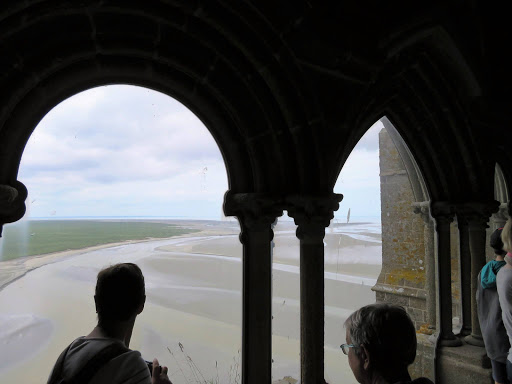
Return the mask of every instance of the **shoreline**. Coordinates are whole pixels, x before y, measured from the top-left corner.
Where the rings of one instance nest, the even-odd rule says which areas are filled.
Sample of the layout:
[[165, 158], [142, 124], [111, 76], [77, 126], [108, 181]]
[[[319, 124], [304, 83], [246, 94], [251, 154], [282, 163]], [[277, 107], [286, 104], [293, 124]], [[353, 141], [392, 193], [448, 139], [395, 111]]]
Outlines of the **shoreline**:
[[[223, 236], [231, 233], [220, 233], [207, 228], [199, 231], [163, 238], [149, 238], [133, 240], [128, 240], [117, 242], [102, 244], [76, 249], [70, 249], [42, 254], [20, 257], [15, 259], [0, 261], [0, 291], [10, 284], [26, 275], [26, 274], [43, 266], [68, 259], [68, 258], [95, 251], [105, 249], [126, 245], [149, 242], [154, 241], [204, 236]], [[181, 223], [180, 226], [189, 225], [191, 223]]]
[[[15, 259], [0, 261], [0, 291], [13, 282], [23, 277], [28, 273], [41, 267], [89, 252], [121, 246], [154, 241], [196, 237], [200, 238], [211, 237], [225, 238], [229, 236], [239, 236], [239, 231], [235, 230], [233, 224], [238, 222], [226, 221], [172, 220], [145, 219], [145, 221], [164, 223], [172, 223], [178, 227], [192, 229], [198, 231], [164, 238], [155, 238], [133, 239], [110, 243], [102, 244], [76, 249], [69, 249], [60, 251], [21, 257]], [[379, 265], [372, 263], [349, 263], [339, 262], [335, 264], [328, 261], [326, 252], [325, 272], [348, 274], [360, 277], [378, 276]], [[170, 252], [182, 250], [186, 252], [216, 256], [239, 257], [242, 253], [242, 245], [236, 243], [237, 248], [234, 254], [232, 249], [227, 252], [220, 252], [218, 247], [213, 246], [210, 240], [208, 247], [215, 250], [205, 251], [201, 243], [189, 245], [184, 250], [179, 244], [173, 245], [164, 245], [158, 248], [163, 251]], [[326, 245], [332, 245], [329, 239], [338, 235], [350, 240], [338, 249], [345, 249], [365, 246], [378, 246], [379, 244], [352, 237], [350, 233], [340, 233], [326, 232], [325, 239]], [[294, 235], [295, 231], [290, 232], [282, 229], [294, 223], [282, 222], [280, 228], [275, 228], [274, 242], [282, 249], [289, 248], [290, 237], [294, 243], [294, 247], [298, 246]], [[274, 258], [274, 263], [292, 266], [297, 266], [296, 260], [287, 256], [276, 254]], [[357, 234], [376, 238], [376, 233], [366, 232], [360, 232]], [[366, 266], [366, 271], [358, 270], [361, 266]], [[115, 221], [115, 219], [107, 219], [104, 221]], [[343, 271], [345, 265], [349, 270]], [[338, 223], [335, 227], [342, 227]]]

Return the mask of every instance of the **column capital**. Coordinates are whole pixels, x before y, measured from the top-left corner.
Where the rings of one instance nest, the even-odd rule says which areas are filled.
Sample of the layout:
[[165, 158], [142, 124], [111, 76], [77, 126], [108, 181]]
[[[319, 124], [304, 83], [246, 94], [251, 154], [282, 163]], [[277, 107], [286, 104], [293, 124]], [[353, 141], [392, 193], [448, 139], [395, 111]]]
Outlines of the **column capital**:
[[339, 202], [343, 199], [343, 195], [333, 193], [331, 194], [322, 196], [300, 195], [296, 195], [288, 196], [285, 200], [286, 206], [289, 216], [293, 218], [296, 225], [298, 226], [297, 231], [297, 237], [302, 240], [305, 239], [323, 239], [325, 232], [325, 228], [329, 226], [334, 216], [334, 212], [339, 208]]
[[454, 220], [455, 210], [454, 205], [449, 202], [440, 201], [438, 202], [431, 202], [430, 207], [430, 212], [432, 216], [436, 221], [436, 225], [443, 224], [450, 224]]
[[275, 222], [276, 218], [282, 215], [283, 209], [282, 198], [278, 196], [259, 193], [234, 193], [227, 191], [224, 197], [224, 211], [227, 216], [236, 216], [240, 221], [242, 226], [251, 229], [260, 229], [269, 228], [270, 225]]
[[498, 201], [492, 200], [493, 201], [481, 202], [469, 202], [457, 204], [456, 203], [455, 208], [458, 220], [464, 221], [469, 225], [470, 229], [483, 229], [487, 228], [487, 224], [492, 214], [499, 211], [500, 204]]
[[2, 232], [2, 224], [14, 222], [22, 218], [26, 210], [25, 201], [28, 194], [27, 190], [23, 183], [17, 181], [12, 185], [0, 184], [0, 237]]
[[413, 211], [415, 214], [419, 214], [423, 220], [425, 224], [430, 224], [431, 222], [430, 207], [430, 201], [426, 201], [422, 202], [416, 202], [412, 203]]

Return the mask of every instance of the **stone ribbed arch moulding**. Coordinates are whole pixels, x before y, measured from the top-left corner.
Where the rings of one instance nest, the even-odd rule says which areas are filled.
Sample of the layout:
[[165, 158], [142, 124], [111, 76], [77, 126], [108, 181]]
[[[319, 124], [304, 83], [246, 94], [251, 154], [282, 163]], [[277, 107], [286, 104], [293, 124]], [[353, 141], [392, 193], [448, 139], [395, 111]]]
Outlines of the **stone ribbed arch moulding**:
[[[0, 94], [0, 183], [17, 189], [17, 173], [23, 150], [33, 130], [46, 113], [63, 100], [79, 92], [95, 86], [124, 83], [147, 87], [175, 97], [196, 114], [210, 130], [222, 153], [228, 173], [229, 187], [233, 192], [250, 191], [268, 191], [279, 195], [301, 191], [315, 192], [328, 190], [328, 167], [323, 167], [322, 136], [314, 133], [322, 129], [322, 120], [309, 86], [287, 46], [265, 18], [248, 2], [191, 2], [187, 0], [168, 2], [142, 2], [119, 5], [115, 2], [90, 0], [78, 2], [45, 2], [30, 0], [24, 2], [9, 1], [0, 13], [1, 57]], [[24, 195], [19, 192], [17, 202]]]
[[[474, 99], [481, 91], [476, 77], [451, 35], [441, 26], [425, 26], [424, 28], [397, 30], [393, 37], [384, 42], [382, 47], [389, 60], [377, 77], [373, 86], [369, 87], [362, 99], [363, 108], [353, 112], [354, 126], [364, 128], [384, 115], [391, 122], [408, 146], [424, 179], [424, 193], [417, 194], [422, 188], [412, 185], [417, 201], [471, 201], [483, 196], [492, 197], [494, 163], [492, 156], [481, 157], [481, 144], [486, 139], [474, 134], [468, 135], [472, 122], [467, 118], [474, 113]], [[426, 199], [418, 198], [423, 194]], [[444, 76], [447, 72], [453, 76]]]

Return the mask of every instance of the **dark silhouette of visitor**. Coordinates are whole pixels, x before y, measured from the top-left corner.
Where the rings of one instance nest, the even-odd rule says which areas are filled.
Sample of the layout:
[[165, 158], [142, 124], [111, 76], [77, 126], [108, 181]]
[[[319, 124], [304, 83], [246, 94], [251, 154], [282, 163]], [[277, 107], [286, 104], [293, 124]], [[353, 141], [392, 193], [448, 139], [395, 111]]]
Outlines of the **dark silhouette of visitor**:
[[496, 282], [497, 275], [499, 271], [506, 263], [503, 259], [507, 252], [503, 250], [504, 245], [501, 238], [503, 228], [499, 228], [493, 232], [490, 238], [490, 246], [494, 249], [495, 255], [495, 260], [491, 260], [483, 267], [478, 276], [477, 281], [477, 291], [476, 296], [478, 317], [487, 355], [491, 361], [492, 371], [493, 378], [496, 384], [508, 384], [506, 364], [510, 345], [502, 317], [502, 312], [499, 300]]
[[94, 299], [98, 316], [98, 324], [88, 335], [77, 338], [62, 352], [57, 361], [48, 380], [48, 384], [158, 384], [172, 384], [167, 375], [168, 367], [161, 367], [157, 359], [150, 363], [145, 361], [138, 351], [130, 350], [129, 345], [136, 317], [142, 312], [146, 300], [144, 278], [142, 272], [136, 264], [128, 263], [122, 263], [105, 268], [98, 273]]
[[364, 306], [351, 314], [345, 322], [346, 332], [346, 344], [342, 344], [341, 348], [348, 357], [349, 365], [357, 381], [362, 384], [404, 384], [408, 383], [423, 384], [433, 384], [428, 378], [419, 378], [412, 381], [408, 371], [408, 366], [414, 362], [416, 355], [417, 340], [415, 327], [405, 309], [399, 306], [381, 303]]

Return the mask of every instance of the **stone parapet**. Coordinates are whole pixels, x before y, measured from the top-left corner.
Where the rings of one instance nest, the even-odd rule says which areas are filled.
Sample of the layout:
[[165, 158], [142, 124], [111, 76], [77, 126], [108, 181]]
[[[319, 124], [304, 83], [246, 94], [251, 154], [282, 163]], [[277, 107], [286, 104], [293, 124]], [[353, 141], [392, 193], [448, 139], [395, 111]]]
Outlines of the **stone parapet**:
[[456, 348], [449, 348], [443, 347], [438, 349], [436, 358], [438, 362], [436, 376], [436, 382], [445, 383], [489, 384], [494, 384], [490, 368], [490, 361], [486, 355], [484, 349], [476, 346], [469, 345], [465, 343], [460, 347]]
[[377, 301], [391, 303], [403, 306], [411, 317], [418, 332], [423, 333], [432, 333], [427, 322], [427, 307], [426, 302], [427, 294], [427, 290], [400, 286], [378, 283], [371, 289], [376, 293]]

